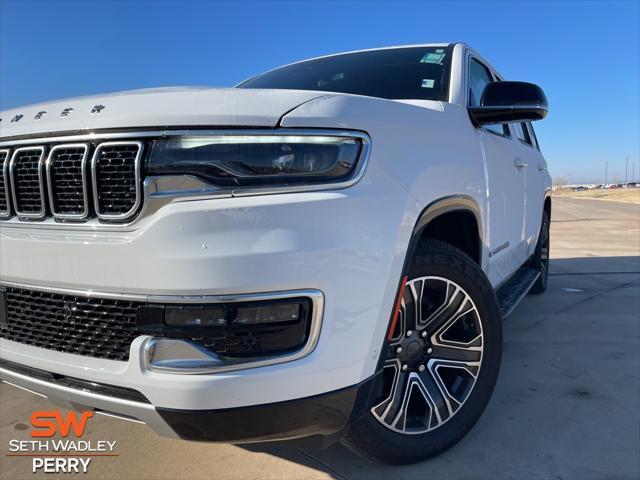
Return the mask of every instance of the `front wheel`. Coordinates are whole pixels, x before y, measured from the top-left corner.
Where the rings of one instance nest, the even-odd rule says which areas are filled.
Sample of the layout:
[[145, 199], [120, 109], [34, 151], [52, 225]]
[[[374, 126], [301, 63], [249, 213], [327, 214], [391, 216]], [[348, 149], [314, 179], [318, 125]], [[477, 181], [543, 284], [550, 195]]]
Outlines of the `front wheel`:
[[371, 460], [392, 464], [414, 463], [434, 456], [453, 446], [472, 428], [484, 410], [493, 391], [499, 370], [502, 347], [501, 319], [495, 294], [485, 275], [473, 260], [457, 248], [440, 241], [426, 240], [420, 247], [409, 270], [396, 321], [385, 342], [381, 360], [383, 369], [380, 392], [371, 404], [368, 412], [351, 426], [342, 442], [353, 451]]

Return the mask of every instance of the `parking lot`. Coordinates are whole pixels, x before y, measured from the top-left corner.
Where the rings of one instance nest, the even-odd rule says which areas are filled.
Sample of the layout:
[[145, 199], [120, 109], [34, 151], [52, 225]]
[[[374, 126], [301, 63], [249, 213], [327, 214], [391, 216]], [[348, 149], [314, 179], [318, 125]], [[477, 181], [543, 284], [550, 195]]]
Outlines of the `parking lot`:
[[[479, 423], [456, 447], [429, 462], [405, 467], [386, 467], [363, 461], [339, 445], [319, 452], [269, 447], [247, 449], [235, 446], [191, 443], [157, 437], [147, 426], [101, 417], [90, 420], [85, 438], [116, 440], [119, 457], [93, 458], [89, 478], [209, 478], [232, 479], [336, 478], [381, 479], [391, 478], [562, 479], [640, 478], [640, 205], [589, 199], [556, 198], [553, 205], [551, 277], [546, 295], [528, 297], [505, 324], [503, 365], [494, 396]], [[7, 457], [9, 439], [29, 439], [29, 414], [53, 406], [46, 400], [2, 384], [0, 388], [0, 475], [1, 479], [32, 478], [30, 459]]]

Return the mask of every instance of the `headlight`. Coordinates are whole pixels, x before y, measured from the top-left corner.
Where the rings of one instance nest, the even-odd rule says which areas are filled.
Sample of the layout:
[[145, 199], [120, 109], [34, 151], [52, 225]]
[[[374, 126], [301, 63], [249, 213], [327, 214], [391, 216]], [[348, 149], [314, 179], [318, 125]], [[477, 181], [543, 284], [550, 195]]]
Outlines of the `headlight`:
[[252, 134], [247, 135], [191, 136], [174, 137], [154, 141], [146, 169], [148, 175], [193, 175], [209, 183], [222, 186], [232, 186], [289, 185], [311, 183], [326, 183], [342, 181], [350, 178], [356, 169], [363, 146], [363, 140], [358, 137], [323, 135], [286, 135]]

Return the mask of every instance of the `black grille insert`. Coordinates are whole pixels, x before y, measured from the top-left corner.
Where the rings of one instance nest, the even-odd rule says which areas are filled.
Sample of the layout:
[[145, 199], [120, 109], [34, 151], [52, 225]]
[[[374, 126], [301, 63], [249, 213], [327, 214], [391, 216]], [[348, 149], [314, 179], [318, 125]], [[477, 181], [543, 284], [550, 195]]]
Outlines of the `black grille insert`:
[[93, 173], [94, 177], [95, 199], [97, 213], [100, 218], [113, 220], [124, 219], [133, 214], [139, 205], [140, 199], [140, 175], [139, 171], [142, 146], [141, 142], [112, 142], [99, 145], [94, 156]]
[[44, 147], [27, 147], [15, 151], [10, 164], [10, 172], [12, 183], [16, 212], [20, 215], [27, 217], [38, 218], [44, 217], [45, 211], [44, 199], [42, 193], [42, 187], [41, 162], [44, 152]]
[[8, 185], [9, 184], [8, 175], [9, 150], [0, 150], [0, 218], [8, 218], [10, 215], [10, 209]]
[[51, 151], [48, 162], [47, 169], [49, 183], [51, 207], [53, 214], [61, 218], [85, 218], [88, 214], [87, 188], [85, 174], [85, 163], [87, 151], [87, 145], [63, 145], [54, 147]]
[[116, 360], [128, 360], [130, 343], [140, 334], [136, 322], [136, 315], [140, 302], [61, 294], [7, 287], [5, 291], [7, 322], [0, 323], [0, 337], [14, 341], [48, 349], [88, 356]]

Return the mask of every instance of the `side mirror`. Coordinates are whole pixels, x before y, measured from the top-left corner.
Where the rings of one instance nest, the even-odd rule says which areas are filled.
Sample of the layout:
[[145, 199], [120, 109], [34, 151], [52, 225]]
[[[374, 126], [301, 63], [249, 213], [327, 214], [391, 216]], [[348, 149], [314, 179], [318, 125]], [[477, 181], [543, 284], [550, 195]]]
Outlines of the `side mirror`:
[[542, 88], [532, 83], [512, 81], [489, 82], [484, 89], [479, 106], [469, 107], [469, 112], [472, 119], [478, 125], [539, 120], [544, 119], [548, 111], [548, 103]]

